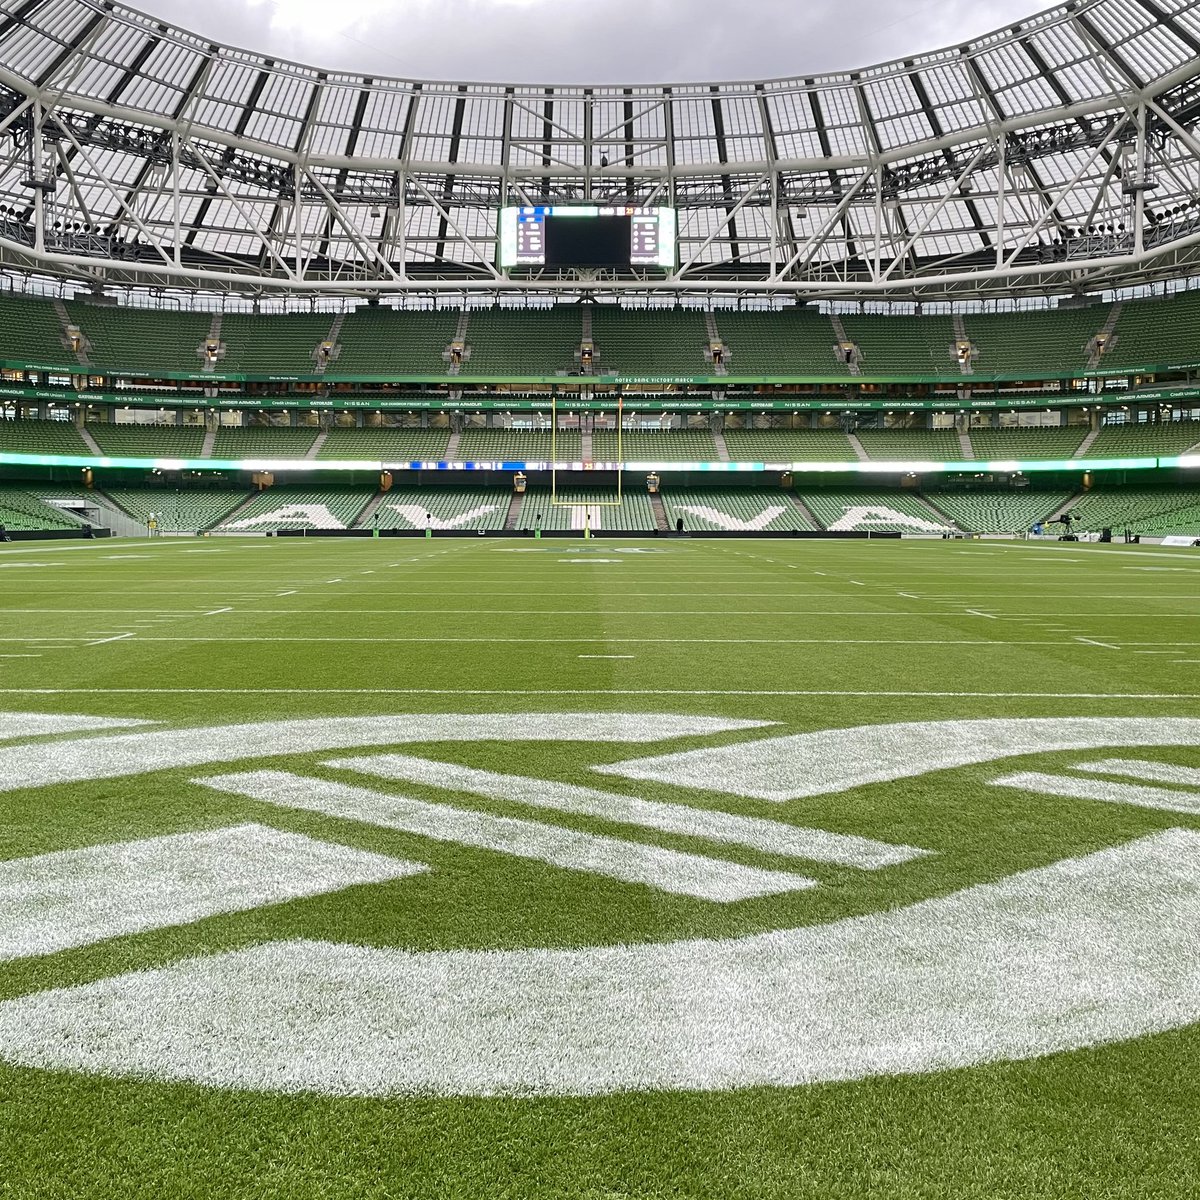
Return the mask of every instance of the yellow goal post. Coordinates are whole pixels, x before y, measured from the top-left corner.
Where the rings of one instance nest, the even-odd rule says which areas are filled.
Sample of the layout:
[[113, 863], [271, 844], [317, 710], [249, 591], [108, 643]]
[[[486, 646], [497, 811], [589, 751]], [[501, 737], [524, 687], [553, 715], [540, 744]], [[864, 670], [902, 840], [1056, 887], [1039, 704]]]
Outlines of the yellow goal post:
[[[616, 428], [617, 436], [616, 459], [616, 484], [615, 497], [611, 499], [587, 501], [587, 506], [597, 508], [615, 508], [623, 505], [623, 398], [618, 398], [616, 404]], [[551, 399], [551, 467], [552, 487], [550, 503], [552, 507], [579, 507], [578, 499], [560, 499], [557, 486], [558, 464], [558, 394], [554, 393]], [[586, 458], [583, 463], [584, 470], [591, 470], [593, 466], [592, 460]]]

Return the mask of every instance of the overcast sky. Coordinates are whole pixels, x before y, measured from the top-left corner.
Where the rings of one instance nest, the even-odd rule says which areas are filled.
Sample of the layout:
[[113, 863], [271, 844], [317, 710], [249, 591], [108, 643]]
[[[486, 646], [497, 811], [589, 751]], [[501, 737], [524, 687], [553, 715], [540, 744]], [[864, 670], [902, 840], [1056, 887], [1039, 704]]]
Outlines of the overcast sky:
[[774, 0], [207, 0], [130, 0], [134, 6], [225, 43], [328, 68], [415, 78], [525, 82], [668, 82], [796, 76], [857, 67], [962, 42], [1046, 7], [1045, 0]]

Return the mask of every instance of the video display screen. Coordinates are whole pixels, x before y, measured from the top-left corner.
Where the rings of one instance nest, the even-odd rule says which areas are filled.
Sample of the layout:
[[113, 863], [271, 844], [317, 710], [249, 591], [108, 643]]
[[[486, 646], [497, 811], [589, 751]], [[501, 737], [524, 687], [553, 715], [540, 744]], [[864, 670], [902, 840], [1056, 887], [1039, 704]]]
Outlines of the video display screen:
[[674, 268], [676, 261], [676, 211], [669, 208], [574, 206], [531, 206], [501, 209], [499, 259], [500, 268], [526, 266], [560, 268], [625, 268], [635, 266]]

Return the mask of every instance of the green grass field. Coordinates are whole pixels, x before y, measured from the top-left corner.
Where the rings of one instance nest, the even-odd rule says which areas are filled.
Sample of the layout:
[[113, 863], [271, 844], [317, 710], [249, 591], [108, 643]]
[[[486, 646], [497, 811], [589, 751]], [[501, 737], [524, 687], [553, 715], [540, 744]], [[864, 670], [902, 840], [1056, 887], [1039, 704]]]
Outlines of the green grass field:
[[[658, 1198], [1178, 1198], [1200, 1193], [1200, 726], [1200, 562], [1193, 550], [987, 542], [364, 540], [182, 540], [0, 546], [0, 1198]], [[149, 721], [142, 727], [70, 728], [29, 714]]]

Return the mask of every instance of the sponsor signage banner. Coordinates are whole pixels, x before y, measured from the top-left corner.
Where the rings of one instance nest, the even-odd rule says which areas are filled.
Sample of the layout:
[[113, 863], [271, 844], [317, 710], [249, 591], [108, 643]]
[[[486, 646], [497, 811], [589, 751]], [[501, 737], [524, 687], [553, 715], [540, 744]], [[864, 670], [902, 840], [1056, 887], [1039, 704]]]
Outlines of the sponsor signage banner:
[[[414, 411], [550, 412], [553, 407], [570, 411], [611, 412], [617, 408], [616, 396], [582, 398], [545, 395], [537, 397], [481, 397], [466, 395], [454, 400], [444, 395], [347, 395], [317, 396], [301, 394], [262, 396], [228, 393], [216, 396], [187, 391], [165, 393], [56, 390], [0, 384], [0, 398], [132, 407], [171, 407], [283, 410], [383, 410]], [[912, 399], [795, 395], [770, 399], [754, 396], [674, 396], [622, 397], [626, 413], [695, 411], [750, 412], [934, 411], [1045, 409], [1080, 405], [1116, 405], [1134, 402], [1200, 398], [1200, 387], [1111, 394], [1106, 397], [1058, 394], [974, 396], [965, 401], [952, 396]]]

